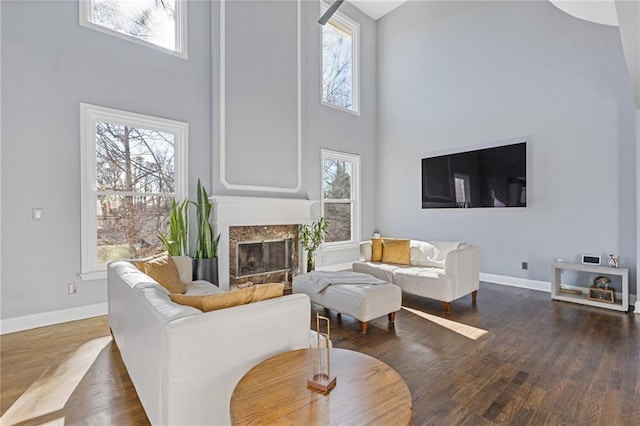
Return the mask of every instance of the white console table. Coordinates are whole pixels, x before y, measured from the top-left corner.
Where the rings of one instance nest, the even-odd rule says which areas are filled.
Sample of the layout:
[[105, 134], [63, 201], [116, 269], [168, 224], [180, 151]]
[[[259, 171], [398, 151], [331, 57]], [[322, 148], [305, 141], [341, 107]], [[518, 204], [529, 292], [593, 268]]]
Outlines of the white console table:
[[[629, 310], [629, 268], [613, 268], [605, 266], [576, 263], [562, 262], [553, 262], [551, 270], [552, 274], [551, 289], [551, 295], [552, 299], [576, 303], [626, 312]], [[565, 283], [561, 283], [561, 274], [563, 270], [566, 271], [575, 271], [605, 275], [621, 276], [622, 282], [622, 293], [616, 293], [615, 299], [615, 303], [609, 303], [592, 300], [587, 298], [588, 287], [578, 287]], [[583, 292], [579, 294], [560, 293], [561, 285], [566, 286], [572, 289], [579, 289]]]

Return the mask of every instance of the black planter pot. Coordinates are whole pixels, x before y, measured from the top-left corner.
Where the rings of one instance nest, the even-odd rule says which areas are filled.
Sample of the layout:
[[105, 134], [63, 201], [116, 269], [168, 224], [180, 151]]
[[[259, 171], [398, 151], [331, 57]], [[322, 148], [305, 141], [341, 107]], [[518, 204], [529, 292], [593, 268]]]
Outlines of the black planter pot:
[[219, 286], [218, 279], [218, 257], [210, 258], [203, 259], [193, 258], [192, 260], [193, 269], [192, 280], [203, 280], [208, 281], [212, 283], [217, 286]]

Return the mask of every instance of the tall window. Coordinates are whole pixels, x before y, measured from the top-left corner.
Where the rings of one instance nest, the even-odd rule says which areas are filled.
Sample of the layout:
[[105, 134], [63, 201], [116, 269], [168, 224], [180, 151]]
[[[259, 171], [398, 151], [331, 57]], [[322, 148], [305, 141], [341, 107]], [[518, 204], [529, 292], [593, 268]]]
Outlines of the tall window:
[[80, 24], [101, 31], [153, 47], [168, 51], [182, 57], [186, 57], [186, 3], [182, 0], [80, 0]]
[[329, 247], [333, 245], [354, 244], [358, 243], [360, 238], [359, 207], [359, 169], [360, 157], [356, 155], [341, 153], [322, 149], [322, 169], [323, 173], [322, 204], [323, 215], [329, 225], [325, 237], [325, 244]]
[[[328, 23], [322, 27], [322, 103], [357, 113], [359, 112], [358, 97], [358, 39], [359, 25], [342, 14], [336, 12]], [[326, 5], [322, 6], [326, 9]]]
[[85, 104], [81, 104], [82, 202], [82, 277], [89, 279], [103, 276], [107, 262], [118, 259], [142, 257], [160, 252], [164, 249], [158, 237], [158, 231], [166, 232], [173, 198], [182, 199], [187, 195], [186, 168], [188, 124]]

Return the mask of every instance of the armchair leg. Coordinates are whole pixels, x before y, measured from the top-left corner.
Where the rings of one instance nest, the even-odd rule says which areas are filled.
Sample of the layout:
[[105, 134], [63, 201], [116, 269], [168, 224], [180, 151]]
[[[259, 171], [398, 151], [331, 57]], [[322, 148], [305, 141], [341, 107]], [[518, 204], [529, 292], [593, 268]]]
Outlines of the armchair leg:
[[473, 305], [476, 305], [477, 300], [477, 296], [478, 290], [474, 290], [476, 291], [472, 291], [471, 296], [472, 294], [472, 301]]
[[361, 330], [362, 334], [366, 334], [368, 329], [368, 323], [366, 322], [359, 321], [360, 327], [361, 325]]
[[443, 302], [443, 308], [445, 313], [450, 313], [451, 302]]
[[390, 322], [394, 322], [395, 320], [395, 312], [390, 312], [392, 313], [388, 313], [388, 321]]

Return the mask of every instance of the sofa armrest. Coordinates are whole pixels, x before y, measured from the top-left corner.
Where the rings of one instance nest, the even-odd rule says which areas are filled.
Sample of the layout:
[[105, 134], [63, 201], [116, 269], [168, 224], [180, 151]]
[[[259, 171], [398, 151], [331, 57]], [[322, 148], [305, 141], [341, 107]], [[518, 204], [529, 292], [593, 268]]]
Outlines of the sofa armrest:
[[449, 251], [445, 259], [445, 274], [450, 277], [454, 287], [454, 299], [467, 295], [474, 291], [478, 290], [479, 286], [479, 247], [466, 245], [461, 248]]
[[359, 249], [359, 260], [362, 261], [367, 261], [367, 262], [371, 260], [372, 249], [370, 240], [366, 241], [364, 241], [360, 242]]

